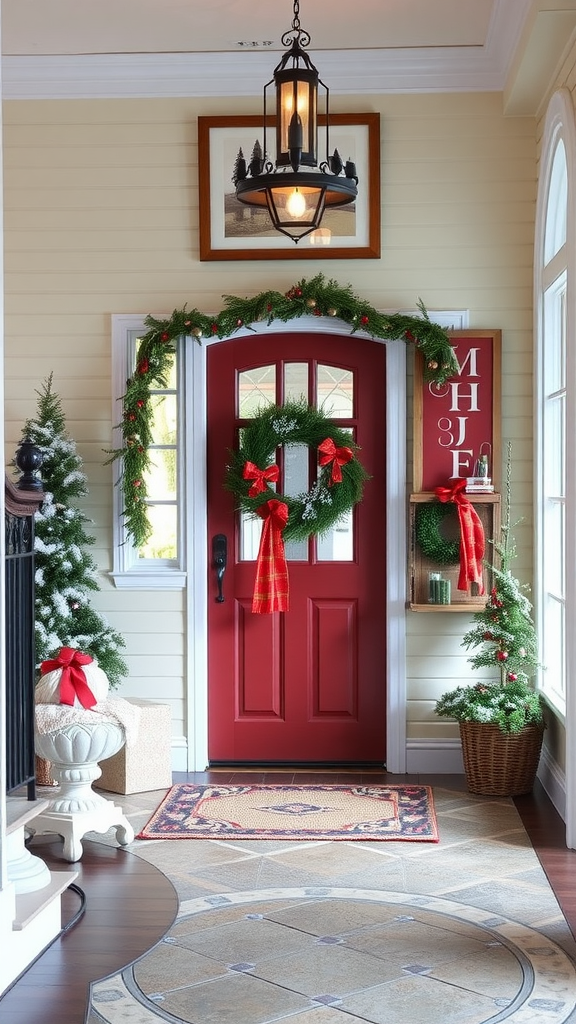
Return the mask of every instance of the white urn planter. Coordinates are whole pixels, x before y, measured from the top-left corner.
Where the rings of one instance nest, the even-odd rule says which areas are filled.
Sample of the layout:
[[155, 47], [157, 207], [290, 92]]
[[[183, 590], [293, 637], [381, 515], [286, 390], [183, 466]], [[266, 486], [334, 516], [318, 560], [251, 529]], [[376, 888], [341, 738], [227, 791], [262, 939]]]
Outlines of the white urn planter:
[[48, 807], [30, 823], [29, 829], [35, 833], [55, 833], [64, 839], [63, 857], [71, 862], [79, 860], [83, 852], [81, 840], [87, 832], [105, 833], [114, 826], [119, 846], [128, 845], [134, 838], [133, 829], [120, 808], [113, 801], [93, 792], [92, 783], [102, 775], [98, 762], [112, 756], [125, 745], [124, 729], [116, 722], [100, 719], [93, 723], [71, 723], [45, 734], [35, 733], [36, 754], [50, 761], [53, 767], [52, 772], [58, 788], [48, 800]]

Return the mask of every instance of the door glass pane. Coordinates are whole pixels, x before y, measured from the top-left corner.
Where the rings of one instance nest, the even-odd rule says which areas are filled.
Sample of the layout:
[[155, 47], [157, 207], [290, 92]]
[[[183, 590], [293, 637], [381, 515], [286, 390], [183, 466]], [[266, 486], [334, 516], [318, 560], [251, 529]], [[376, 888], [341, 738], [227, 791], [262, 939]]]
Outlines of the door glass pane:
[[260, 518], [254, 519], [241, 511], [240, 516], [239, 561], [256, 561], [258, 553], [263, 522]]
[[332, 418], [350, 418], [354, 416], [353, 372], [334, 366], [319, 364], [317, 370], [317, 407]]
[[353, 561], [353, 513], [352, 510], [325, 534], [317, 538], [317, 558], [319, 562], [338, 561]]
[[[307, 492], [309, 488], [309, 453], [308, 446], [303, 444], [285, 445], [283, 449], [284, 457], [284, 494], [290, 498]], [[286, 560], [308, 560], [308, 543], [306, 539], [302, 541], [287, 541], [285, 545]]]
[[276, 403], [276, 369], [274, 365], [256, 367], [247, 371], [243, 371], [238, 374], [238, 395], [237, 400], [238, 414], [239, 418], [249, 418], [255, 415], [259, 409]]
[[284, 389], [285, 401], [297, 401], [301, 399], [308, 400], [309, 389], [308, 378], [308, 363], [286, 363], [284, 369]]

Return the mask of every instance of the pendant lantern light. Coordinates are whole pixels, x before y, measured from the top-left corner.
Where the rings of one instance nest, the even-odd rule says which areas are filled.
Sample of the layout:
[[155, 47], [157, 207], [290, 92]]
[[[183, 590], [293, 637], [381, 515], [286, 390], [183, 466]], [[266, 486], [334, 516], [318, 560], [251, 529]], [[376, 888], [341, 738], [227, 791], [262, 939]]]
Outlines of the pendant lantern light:
[[[289, 47], [274, 70], [273, 77], [264, 88], [263, 149], [256, 143], [249, 163], [240, 149], [233, 173], [237, 199], [246, 205], [262, 209], [268, 209], [274, 228], [297, 242], [319, 228], [325, 210], [350, 204], [356, 199], [358, 181], [355, 164], [351, 160], [343, 161], [337, 149], [329, 156], [329, 90], [319, 78], [318, 71], [303, 48], [309, 45], [310, 37], [300, 26], [298, 0], [294, 0], [292, 27], [282, 37], [282, 45]], [[275, 163], [269, 157], [267, 143], [267, 110], [268, 90], [273, 84], [276, 94], [275, 123]], [[318, 161], [318, 97], [320, 87], [325, 93], [325, 158]]]

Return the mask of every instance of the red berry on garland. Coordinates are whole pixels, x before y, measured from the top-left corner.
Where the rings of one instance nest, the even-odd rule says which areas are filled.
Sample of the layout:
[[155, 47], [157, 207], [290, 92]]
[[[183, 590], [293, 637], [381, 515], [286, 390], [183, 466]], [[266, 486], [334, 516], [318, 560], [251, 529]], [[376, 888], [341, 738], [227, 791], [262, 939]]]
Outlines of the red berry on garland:
[[138, 408], [143, 408], [145, 404], [145, 401], [141, 399], [139, 399], [138, 401], [137, 399], [137, 404]]
[[509, 672], [507, 675], [507, 680], [511, 682], [516, 681], [517, 679], [517, 674], [513, 672]]
[[414, 342], [417, 340], [410, 330], [405, 331], [405, 337], [407, 341]]
[[369, 317], [365, 314], [361, 316], [360, 320], [361, 324], [365, 326], [369, 323]]
[[486, 641], [491, 641], [493, 638], [493, 634], [490, 632], [485, 632], [483, 635], [483, 639]]
[[142, 375], [146, 374], [149, 369], [149, 363], [148, 359], [144, 357], [138, 364], [138, 373]]
[[502, 662], [508, 659], [508, 652], [500, 650], [496, 652], [496, 659]]
[[133, 481], [133, 485], [135, 488], [139, 488], [141, 485], [141, 480], [139, 479], [137, 479]]
[[130, 421], [134, 421], [136, 418], [135, 414], [132, 412], [131, 412], [127, 414], [127, 419]]
[[161, 336], [161, 340], [162, 342], [166, 342], [170, 340], [170, 337], [168, 332], [163, 332]]
[[216, 323], [212, 323], [211, 328], [213, 334], [217, 334], [218, 332], [218, 326]]
[[313, 315], [318, 316], [318, 317], [322, 316], [322, 313], [320, 309], [316, 307], [313, 311]]
[[242, 326], [243, 324], [243, 320], [240, 318], [238, 318], [237, 321], [237, 326]]

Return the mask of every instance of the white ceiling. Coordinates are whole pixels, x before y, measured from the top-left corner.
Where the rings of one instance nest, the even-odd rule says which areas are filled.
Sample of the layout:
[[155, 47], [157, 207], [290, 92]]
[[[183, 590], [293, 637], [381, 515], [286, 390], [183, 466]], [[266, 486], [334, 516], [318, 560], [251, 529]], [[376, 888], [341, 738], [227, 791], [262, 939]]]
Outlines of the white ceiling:
[[[282, 35], [292, 25], [294, 0], [76, 0], [1, 0], [3, 92], [6, 98], [140, 96], [258, 96], [277, 62], [276, 53], [283, 50]], [[530, 113], [576, 30], [576, 0], [355, 0], [300, 0], [300, 24], [311, 36], [309, 52], [333, 94], [502, 90], [513, 113]]]
[[[9, 55], [234, 51], [240, 43], [264, 45], [282, 50], [281, 35], [292, 25], [293, 0], [162, 0], [2, 0], [2, 51]], [[484, 46], [489, 28], [495, 0], [365, 0], [352, 4], [344, 0], [301, 0], [299, 17], [302, 26], [310, 33], [314, 49], [346, 50], [380, 48]], [[508, 6], [514, 6], [515, 0], [507, 0]]]

